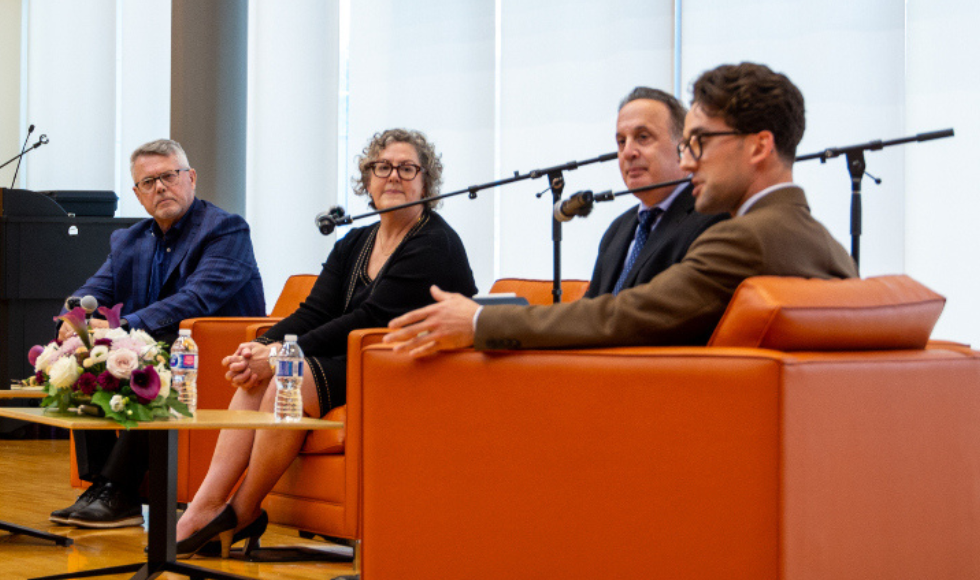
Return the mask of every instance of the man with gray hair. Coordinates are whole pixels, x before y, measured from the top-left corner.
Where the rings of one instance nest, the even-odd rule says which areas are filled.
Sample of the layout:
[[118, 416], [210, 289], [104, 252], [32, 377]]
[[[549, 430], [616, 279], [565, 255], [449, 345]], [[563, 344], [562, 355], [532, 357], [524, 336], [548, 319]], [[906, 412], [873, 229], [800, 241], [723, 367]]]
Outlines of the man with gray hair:
[[[74, 295], [95, 297], [100, 305], [111, 306], [122, 302], [121, 323], [124, 328], [142, 329], [158, 340], [172, 342], [183, 319], [206, 316], [260, 316], [265, 314], [264, 294], [246, 220], [196, 197], [197, 176], [180, 144], [163, 138], [140, 146], [131, 156], [131, 171], [134, 181], [133, 191], [151, 218], [112, 234], [110, 254], [102, 266]], [[139, 487], [147, 470], [147, 440], [144, 431], [123, 432], [117, 439], [113, 432], [84, 431], [75, 433], [76, 457], [80, 478], [94, 483], [72, 506], [51, 513], [50, 521], [83, 527], [110, 528], [143, 524]], [[64, 340], [72, 331], [68, 325], [62, 325], [58, 337]], [[92, 319], [92, 327], [106, 326], [105, 320]]]

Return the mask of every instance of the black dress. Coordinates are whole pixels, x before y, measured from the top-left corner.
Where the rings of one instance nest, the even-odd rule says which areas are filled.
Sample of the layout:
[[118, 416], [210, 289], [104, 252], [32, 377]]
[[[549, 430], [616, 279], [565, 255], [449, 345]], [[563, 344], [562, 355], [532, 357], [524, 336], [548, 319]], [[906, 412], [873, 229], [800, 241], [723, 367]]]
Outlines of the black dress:
[[367, 268], [380, 224], [354, 229], [336, 243], [309, 295], [295, 312], [275, 325], [257, 341], [265, 344], [282, 341], [286, 334], [295, 334], [306, 358], [307, 370], [315, 380], [322, 414], [346, 403], [346, 355], [348, 335], [354, 329], [386, 326], [391, 319], [433, 302], [429, 287], [436, 285], [447, 291], [472, 296], [477, 290], [464, 247], [458, 235], [440, 215], [426, 210], [372, 280], [368, 275]]

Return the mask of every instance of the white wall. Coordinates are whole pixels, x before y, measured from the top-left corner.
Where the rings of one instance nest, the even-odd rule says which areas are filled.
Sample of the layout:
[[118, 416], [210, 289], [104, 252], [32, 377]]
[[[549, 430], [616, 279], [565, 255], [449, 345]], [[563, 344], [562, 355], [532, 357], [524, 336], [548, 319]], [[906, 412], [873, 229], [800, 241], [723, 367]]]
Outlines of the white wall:
[[289, 275], [301, 273], [319, 273], [335, 237], [324, 238], [314, 226], [314, 216], [336, 202], [339, 15], [336, 3], [307, 0], [286, 3], [270, 0], [252, 0], [249, 4], [249, 42], [246, 217], [251, 225], [254, 248], [265, 288], [267, 307], [271, 309]]
[[74, 2], [66, 0], [35, 0], [26, 4], [27, 34], [25, 41], [27, 69], [22, 86], [26, 98], [23, 120], [36, 125], [36, 134], [46, 134], [51, 142], [28, 155], [21, 170], [23, 187], [35, 190], [114, 190], [120, 198], [117, 216], [146, 216], [131, 190], [129, 154], [137, 145], [169, 134], [170, 38], [170, 0], [148, 0], [138, 3], [109, 0]]
[[980, 4], [947, 0], [917, 1], [909, 3], [908, 52], [906, 118], [909, 133], [955, 127], [956, 137], [906, 146], [906, 263], [906, 272], [947, 297], [947, 304], [934, 336], [980, 344], [980, 276], [973, 244], [976, 239], [976, 216], [980, 214], [980, 188], [973, 176], [980, 151], [980, 116], [977, 105], [980, 100], [980, 41], [975, 30], [980, 18]]

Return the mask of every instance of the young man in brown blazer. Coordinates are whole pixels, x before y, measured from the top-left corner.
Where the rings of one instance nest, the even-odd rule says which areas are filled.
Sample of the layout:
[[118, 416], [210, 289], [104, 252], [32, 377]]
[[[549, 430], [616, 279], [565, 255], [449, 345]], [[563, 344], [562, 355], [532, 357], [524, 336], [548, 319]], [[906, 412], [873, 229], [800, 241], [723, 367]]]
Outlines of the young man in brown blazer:
[[702, 213], [729, 212], [733, 217], [708, 229], [693, 243], [682, 261], [640, 286], [611, 295], [550, 306], [489, 306], [481, 309], [474, 301], [432, 287], [437, 303], [394, 319], [389, 326], [397, 330], [384, 338], [412, 356], [425, 356], [441, 350], [473, 345], [479, 349], [495, 349], [706, 344], [740, 281], [752, 276], [773, 275], [813, 278], [842, 278], [858, 276], [855, 264], [843, 247], [810, 214], [803, 190], [792, 182], [792, 166], [805, 126], [803, 95], [787, 77], [759, 64], [724, 65], [706, 72], [694, 83], [692, 107], [685, 119], [684, 139], [678, 147], [682, 169], [691, 174], [696, 210]]

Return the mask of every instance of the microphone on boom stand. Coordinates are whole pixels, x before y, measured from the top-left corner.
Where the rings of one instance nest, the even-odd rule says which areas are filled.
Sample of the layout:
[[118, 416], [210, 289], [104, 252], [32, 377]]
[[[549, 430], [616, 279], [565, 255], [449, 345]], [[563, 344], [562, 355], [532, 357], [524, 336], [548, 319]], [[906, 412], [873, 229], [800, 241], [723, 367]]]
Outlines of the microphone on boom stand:
[[590, 214], [595, 202], [612, 201], [616, 197], [627, 194], [638, 193], [655, 189], [689, 183], [692, 179], [688, 177], [682, 179], [659, 183], [632, 189], [623, 190], [615, 193], [610, 190], [598, 193], [594, 193], [590, 190], [581, 191], [574, 194], [564, 201], [557, 202], [554, 207], [554, 218], [561, 222], [566, 222], [576, 217], [585, 217]]
[[11, 188], [14, 187], [21, 163], [24, 154], [27, 149], [29, 141], [30, 136], [33, 132], [35, 128], [35, 124], [30, 124], [27, 134], [21, 150], [17, 165], [14, 172], [13, 177], [11, 184]]
[[333, 206], [328, 210], [317, 215], [315, 219], [315, 224], [322, 235], [328, 235], [332, 233], [338, 225], [344, 225], [352, 222], [351, 218], [346, 213], [343, 207], [339, 206]]

